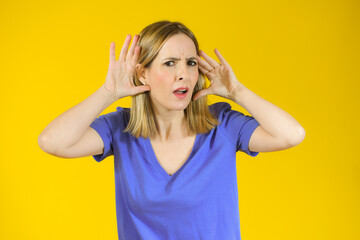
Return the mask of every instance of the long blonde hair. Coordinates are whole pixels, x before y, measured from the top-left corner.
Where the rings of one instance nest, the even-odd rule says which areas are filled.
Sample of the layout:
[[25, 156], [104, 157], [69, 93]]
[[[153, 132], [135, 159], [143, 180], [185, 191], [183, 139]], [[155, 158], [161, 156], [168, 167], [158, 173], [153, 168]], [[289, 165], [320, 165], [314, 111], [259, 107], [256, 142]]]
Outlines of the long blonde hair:
[[[140, 37], [137, 45], [139, 45], [141, 50], [138, 62], [140, 64], [145, 68], [149, 68], [151, 64], [166, 41], [172, 36], [179, 33], [183, 33], [191, 38], [195, 45], [198, 56], [199, 54], [199, 46], [197, 40], [192, 32], [183, 24], [179, 22], [159, 21], [149, 25], [142, 30], [139, 35]], [[146, 138], [158, 133], [154, 114], [150, 99], [149, 92], [145, 92], [132, 97], [132, 104], [130, 112], [130, 120], [124, 132], [128, 132], [137, 138], [141, 136]], [[195, 101], [191, 101], [184, 111], [186, 119], [188, 132], [191, 133], [201, 134], [206, 133], [215, 127], [219, 124], [217, 119], [213, 117], [209, 110], [207, 103], [207, 96], [203, 96]], [[205, 82], [205, 77], [199, 69], [199, 77], [196, 85], [194, 89], [194, 93], [206, 87]], [[136, 73], [133, 76], [134, 83], [137, 87], [142, 85]]]

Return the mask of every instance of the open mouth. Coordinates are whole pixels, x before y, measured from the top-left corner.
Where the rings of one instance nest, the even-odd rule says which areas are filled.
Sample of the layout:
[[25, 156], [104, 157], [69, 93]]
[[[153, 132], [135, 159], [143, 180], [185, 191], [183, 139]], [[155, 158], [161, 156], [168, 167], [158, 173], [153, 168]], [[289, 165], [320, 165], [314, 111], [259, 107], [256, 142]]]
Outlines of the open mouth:
[[177, 89], [173, 92], [175, 96], [178, 96], [176, 97], [183, 99], [181, 98], [185, 98], [189, 90], [188, 88], [179, 88]]

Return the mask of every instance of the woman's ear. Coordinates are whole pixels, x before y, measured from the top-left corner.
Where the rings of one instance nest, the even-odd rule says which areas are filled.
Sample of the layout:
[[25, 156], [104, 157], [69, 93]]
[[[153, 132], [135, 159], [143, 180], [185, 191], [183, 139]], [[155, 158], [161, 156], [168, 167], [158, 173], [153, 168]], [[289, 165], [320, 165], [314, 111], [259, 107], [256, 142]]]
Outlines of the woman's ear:
[[144, 85], [146, 85], [145, 70], [146, 69], [142, 67], [142, 65], [138, 63], [136, 66], [136, 71], [139, 81]]

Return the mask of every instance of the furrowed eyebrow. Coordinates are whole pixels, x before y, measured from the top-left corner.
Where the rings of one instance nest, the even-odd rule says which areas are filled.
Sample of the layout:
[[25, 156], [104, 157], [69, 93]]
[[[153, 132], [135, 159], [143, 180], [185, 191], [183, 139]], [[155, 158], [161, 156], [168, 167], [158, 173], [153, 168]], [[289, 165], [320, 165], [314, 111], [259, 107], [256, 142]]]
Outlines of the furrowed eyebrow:
[[[171, 60], [175, 61], [178, 60], [182, 60], [179, 58], [173, 57], [169, 57], [162, 60]], [[186, 60], [197, 60], [197, 58], [195, 57], [188, 57], [190, 58], [186, 58]]]

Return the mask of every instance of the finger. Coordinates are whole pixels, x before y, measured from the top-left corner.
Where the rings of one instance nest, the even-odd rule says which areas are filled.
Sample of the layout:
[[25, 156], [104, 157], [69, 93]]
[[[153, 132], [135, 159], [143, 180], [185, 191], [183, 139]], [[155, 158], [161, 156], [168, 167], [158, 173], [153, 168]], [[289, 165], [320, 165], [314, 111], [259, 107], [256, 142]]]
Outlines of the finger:
[[116, 61], [115, 52], [115, 43], [113, 42], [111, 42], [110, 47], [110, 63], [112, 63]]
[[131, 39], [131, 35], [129, 33], [126, 37], [120, 53], [119, 60], [119, 61], [122, 60], [120, 61], [125, 61], [126, 52], [127, 52], [129, 44]]
[[132, 65], [135, 69], [136, 64], [137, 64], [140, 53], [140, 46], [136, 46], [134, 51], [134, 55], [131, 62], [131, 67]]
[[205, 68], [199, 65], [199, 68], [201, 72], [205, 75], [209, 72], [209, 71], [205, 69]]
[[199, 65], [199, 69], [211, 82], [210, 75], [209, 74], [215, 69], [213, 68], [210, 70], [206, 69], [203, 67]]
[[151, 89], [149, 85], [141, 85], [143, 86], [138, 86], [134, 88], [133, 93], [134, 95], [148, 91], [152, 90]]
[[204, 52], [201, 49], [200, 52], [201, 55], [212, 68], [218, 67], [219, 65], [219, 63], [210, 57]]
[[132, 59], [134, 54], [135, 48], [137, 44], [137, 42], [139, 38], [139, 36], [137, 35], [135, 35], [132, 42], [131, 46], [127, 54], [126, 59], [127, 60], [129, 60], [131, 62]]
[[194, 101], [195, 101], [200, 98], [204, 96], [212, 94], [212, 92], [210, 88], [208, 88], [200, 90], [194, 94], [192, 98], [193, 100]]
[[199, 64], [199, 68], [200, 66], [204, 69], [206, 69], [205, 73], [204, 74], [212, 70], [214, 68], [211, 66], [204, 60], [199, 57], [198, 58]]
[[221, 54], [218, 49], [214, 48], [216, 49], [214, 51], [216, 55], [220, 61], [220, 63], [224, 65], [228, 65], [227, 61], [225, 59]]

